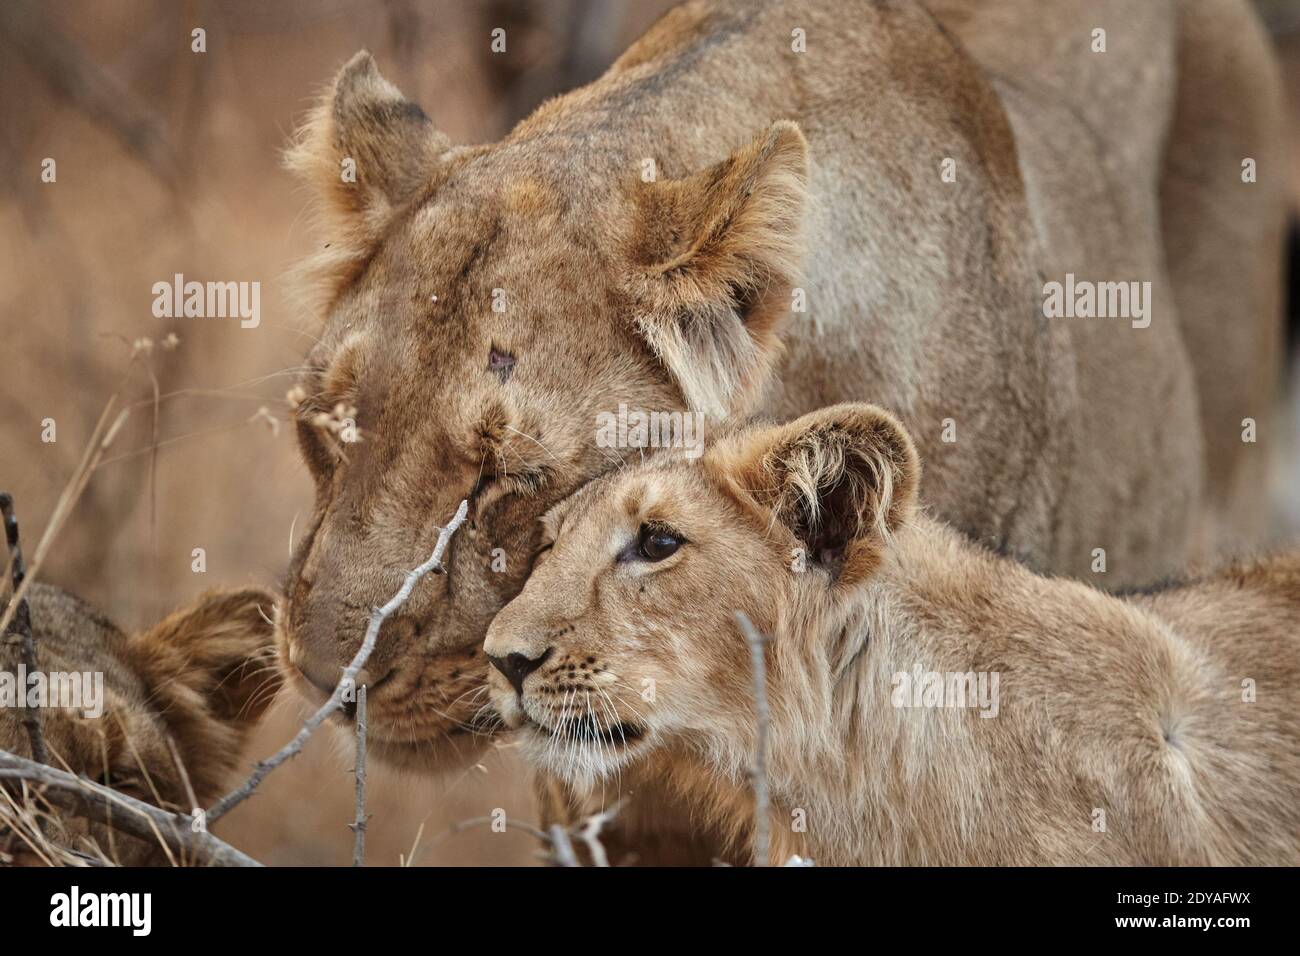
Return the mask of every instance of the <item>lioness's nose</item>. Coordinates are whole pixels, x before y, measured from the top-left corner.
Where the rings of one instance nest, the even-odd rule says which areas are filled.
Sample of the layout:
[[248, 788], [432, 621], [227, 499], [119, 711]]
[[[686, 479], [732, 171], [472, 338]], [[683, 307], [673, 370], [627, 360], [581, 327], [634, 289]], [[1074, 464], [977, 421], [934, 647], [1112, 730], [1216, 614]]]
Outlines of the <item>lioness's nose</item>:
[[551, 655], [553, 648], [549, 648], [536, 658], [529, 658], [523, 654], [515, 652], [510, 653], [502, 657], [488, 655], [491, 662], [509, 681], [518, 693], [522, 694], [522, 685], [527, 676], [540, 667]]
[[298, 671], [314, 686], [328, 695], [332, 694], [337, 683], [337, 675], [327, 675], [316, 670], [299, 659], [295, 664]]

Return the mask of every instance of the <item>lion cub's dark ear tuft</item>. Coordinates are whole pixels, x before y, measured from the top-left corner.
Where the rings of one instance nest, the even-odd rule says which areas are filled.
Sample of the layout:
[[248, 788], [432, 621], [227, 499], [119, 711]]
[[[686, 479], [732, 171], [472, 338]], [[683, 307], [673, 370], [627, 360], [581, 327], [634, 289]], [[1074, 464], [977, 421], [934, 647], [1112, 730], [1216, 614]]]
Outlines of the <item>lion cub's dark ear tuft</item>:
[[684, 179], [638, 184], [633, 293], [637, 301], [639, 330], [678, 383], [691, 408], [718, 416], [747, 411], [780, 352], [779, 326], [791, 310], [791, 291], [798, 281], [803, 252], [801, 231], [807, 190], [808, 148], [800, 129], [792, 121], [777, 122], [726, 159]]
[[444, 135], [436, 131], [422, 110], [382, 76], [369, 52], [361, 51], [344, 65], [331, 88], [299, 129], [285, 156], [285, 165], [312, 188], [321, 204], [323, 252], [309, 265], [312, 277], [324, 287], [318, 291], [327, 299], [367, 261], [396, 210], [413, 198], [433, 177], [439, 158], [451, 145]]
[[197, 791], [214, 787], [237, 758], [252, 729], [278, 691], [281, 682], [275, 663], [273, 614], [276, 600], [269, 592], [249, 589], [205, 593], [193, 605], [175, 612], [156, 625], [129, 638], [128, 649], [150, 688], [150, 695], [176, 739]]
[[867, 404], [843, 404], [813, 412], [785, 425], [753, 431], [741, 438], [722, 465], [733, 482], [803, 543], [810, 561], [824, 567], [841, 583], [860, 581], [875, 569], [892, 534], [908, 520], [916, 508], [921, 468], [914, 444], [899, 422], [883, 409]]

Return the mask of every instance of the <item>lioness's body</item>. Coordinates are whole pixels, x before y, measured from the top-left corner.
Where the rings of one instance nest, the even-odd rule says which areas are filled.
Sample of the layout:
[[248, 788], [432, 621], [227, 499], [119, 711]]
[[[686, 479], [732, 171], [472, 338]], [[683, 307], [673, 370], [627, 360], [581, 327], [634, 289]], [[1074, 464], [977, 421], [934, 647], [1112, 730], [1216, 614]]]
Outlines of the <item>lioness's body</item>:
[[[1156, 594], [1119, 598], [1076, 581], [1042, 577], [915, 510], [918, 462], [904, 433], [877, 409], [848, 405], [732, 436], [694, 465], [679, 458], [633, 468], [582, 491], [547, 517], [553, 546], [521, 595], [496, 617], [484, 646], [498, 662], [513, 654], [535, 662], [512, 687], [494, 674], [494, 705], [520, 731], [522, 752], [540, 768], [605, 801], [656, 778], [685, 805], [685, 816], [748, 847], [754, 812], [751, 768], [758, 741], [749, 652], [731, 611], [744, 611], [768, 638], [765, 662], [770, 719], [767, 748], [772, 863], [800, 854], [821, 864], [990, 865], [1295, 865], [1300, 859], [1300, 554], [1232, 567]], [[627, 557], [646, 527], [666, 529], [680, 543], [663, 558]], [[803, 564], [788, 558], [797, 546], [808, 554]]]
[[[282, 648], [300, 689], [320, 699], [357, 649], [369, 609], [388, 599], [401, 572], [422, 560], [461, 499], [472, 498], [471, 522], [451, 545], [447, 575], [423, 585], [384, 630], [372, 661], [371, 734], [377, 754], [407, 766], [442, 768], [477, 759], [482, 662], [471, 653], [493, 616], [523, 586], [538, 539], [535, 519], [553, 504], [639, 450], [596, 447], [597, 418], [620, 408], [786, 418], [837, 400], [872, 399], [898, 411], [928, 464], [927, 503], [948, 522], [1042, 570], [1090, 576], [1104, 550], [1103, 588], [1146, 581], [1181, 566], [1200, 531], [1241, 503], [1236, 477], [1207, 483], [1207, 446], [1221, 475], [1236, 476], [1256, 449], [1205, 416], [1194, 371], [1227, 396], [1269, 391], [1254, 347], [1225, 349], [1202, 310], [1194, 360], [1176, 304], [1198, 301], [1207, 285], [1244, 304], [1229, 336], [1264, 343], [1277, 323], [1266, 281], [1242, 263], [1269, 258], [1271, 173], [1246, 186], [1237, 154], [1271, 156], [1276, 79], [1269, 61], [1218, 57], [1216, 31], [1179, 32], [1189, 2], [1033, 4], [1031, 37], [982, 25], [1018, 5], [935, 3], [948, 32], [917, 1], [854, 0], [840, 4], [707, 0], [672, 10], [593, 84], [547, 103], [498, 144], [452, 148], [363, 55], [350, 62], [294, 149], [293, 162], [325, 198], [330, 226], [321, 260], [330, 319], [307, 363], [299, 430], [317, 485], [317, 509], [291, 566]], [[1045, 281], [1151, 282], [1149, 328], [1125, 318], [1043, 318]], [[1215, 216], [1239, 190], [1251, 190], [1240, 227], [1251, 240], [1213, 256], [1221, 229]], [[1183, 64], [1206, 58], [1232, 95], [1184, 98]], [[340, 451], [316, 423], [351, 411], [363, 440]], [[1215, 125], [1214, 150], [1181, 149], [1190, 128], [1230, 113], [1243, 121]], [[1170, 268], [1186, 282], [1183, 292], [1170, 286], [1160, 230], [1178, 222]], [[1107, 53], [1091, 52], [1093, 14], [1110, 26]], [[1231, 352], [1231, 367], [1217, 378], [1208, 370]]]
[[[1158, 240], [1170, 283], [1173, 312], [1192, 363], [1205, 448], [1205, 497], [1193, 548], [1203, 554], [1257, 546], [1272, 514], [1265, 488], [1269, 456], [1242, 441], [1243, 418], [1272, 435], [1283, 352], [1281, 307], [1284, 231], [1288, 214], [1282, 170], [1287, 162], [1283, 95], [1273, 47], [1252, 5], [1238, 0], [923, 0], [980, 64], [1007, 108], [1048, 261], [1058, 272], [1114, 243], [1131, 256]], [[1093, 30], [1106, 30], [1106, 53], [1095, 52]], [[1047, 190], [1074, 197], [1044, 204]]]
[[[1173, 4], [1109, 3], [1127, 12], [1101, 67], [1089, 64], [1089, 34], [1056, 36], [1074, 74], [1095, 72], [1124, 94], [1123, 109], [1081, 117], [1052, 90], [996, 90], [993, 78], [916, 3], [709, 2], [672, 10], [592, 85], [553, 101], [523, 122], [491, 159], [503, 179], [544, 147], [557, 161], [581, 147], [586, 188], [619, 189], [640, 156], [654, 157], [659, 177], [678, 178], [716, 161], [773, 120], [794, 119], [808, 142], [809, 166], [802, 281], [808, 312], [792, 312], [784, 329], [785, 352], [757, 408], [783, 420], [836, 401], [869, 398], [897, 411], [917, 440], [928, 469], [927, 495], [935, 510], [957, 526], [1040, 567], [1071, 575], [1089, 575], [1096, 547], [1106, 548], [1109, 585], [1147, 581], [1182, 564], [1201, 499], [1205, 462], [1192, 369], [1162, 257], [1158, 185], [1175, 89]], [[1069, 273], [1096, 281], [1151, 280], [1154, 315], [1149, 328], [1134, 328], [1126, 318], [1043, 318], [1044, 282]], [[807, 32], [808, 52], [790, 50], [794, 28]], [[944, 159], [955, 159], [956, 183], [941, 179]]]

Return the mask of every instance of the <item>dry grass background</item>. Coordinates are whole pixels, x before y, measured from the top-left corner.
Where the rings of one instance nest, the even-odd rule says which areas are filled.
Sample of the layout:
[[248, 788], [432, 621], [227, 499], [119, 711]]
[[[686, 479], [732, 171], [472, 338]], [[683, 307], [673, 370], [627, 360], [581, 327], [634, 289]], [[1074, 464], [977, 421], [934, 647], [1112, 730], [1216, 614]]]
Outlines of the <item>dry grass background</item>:
[[[262, 405], [279, 417], [294, 368], [312, 340], [314, 321], [293, 299], [284, 274], [311, 246], [302, 215], [307, 198], [278, 166], [278, 152], [315, 91], [360, 47], [374, 51], [384, 71], [457, 142], [495, 139], [546, 95], [594, 75], [670, 3], [666, 0], [483, 0], [330, 0], [265, 3], [258, 0], [60, 0], [38, 6], [25, 0], [5, 0], [0, 20], [0, 271], [0, 486], [13, 492], [30, 541], [36, 540], [139, 336], [179, 335], [180, 348], [148, 359], [162, 395], [155, 421], [149, 375], [137, 373], [127, 387], [127, 400], [141, 402], [98, 471], [40, 576], [93, 600], [125, 628], [143, 626], [207, 587], [276, 583], [287, 562], [291, 526], [310, 512], [310, 484], [288, 432], [251, 419]], [[529, 863], [535, 850], [526, 836], [480, 829], [447, 838], [448, 824], [502, 807], [513, 816], [533, 818], [526, 775], [505, 750], [458, 777], [436, 783], [375, 770], [371, 778], [369, 862], [395, 864], [424, 831], [416, 864]], [[322, 736], [220, 827], [225, 838], [269, 864], [344, 864], [350, 860], [350, 744]], [[151, 286], [178, 273], [195, 280], [261, 281], [262, 322], [257, 329], [241, 329], [236, 320], [154, 319]], [[302, 715], [295, 700], [281, 699], [249, 756], [268, 754], [290, 737]], [[82, 67], [102, 72], [88, 94], [69, 79], [57, 56], [60, 37]], [[1300, 36], [1282, 42], [1291, 88], [1300, 94]], [[96, 94], [137, 110], [139, 123], [116, 128]], [[510, 53], [493, 58], [487, 37], [494, 26], [507, 27]], [[42, 158], [57, 160], [57, 183], [40, 183]], [[207, 30], [207, 53], [190, 52], [190, 30]], [[191, 550], [206, 549], [207, 573], [191, 573]], [[58, 442], [41, 443], [41, 422], [56, 419]], [[1284, 19], [1296, 4], [1271, 2]]]

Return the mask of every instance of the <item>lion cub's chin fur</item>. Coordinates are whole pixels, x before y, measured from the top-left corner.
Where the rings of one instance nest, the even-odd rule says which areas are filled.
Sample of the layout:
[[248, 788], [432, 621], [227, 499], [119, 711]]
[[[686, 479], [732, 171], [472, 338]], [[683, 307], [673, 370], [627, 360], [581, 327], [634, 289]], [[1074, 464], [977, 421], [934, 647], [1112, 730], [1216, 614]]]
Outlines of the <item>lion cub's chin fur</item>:
[[652, 738], [622, 744], [616, 741], [612, 744], [592, 742], [568, 743], [557, 741], [553, 734], [529, 723], [522, 726], [516, 734], [521, 755], [531, 765], [565, 781], [582, 797], [590, 797], [607, 781], [618, 783], [624, 770], [644, 756], [654, 753], [658, 742]]
[[872, 405], [839, 405], [777, 427], [755, 427], [724, 437], [697, 463], [665, 456], [581, 490], [544, 519], [551, 546], [520, 595], [498, 615], [487, 635], [494, 705], [519, 732], [526, 759], [575, 786], [608, 794], [665, 786], [689, 802], [696, 818], [746, 848], [755, 812], [749, 773], [757, 740], [750, 656], [733, 612], [743, 610], [770, 639], [766, 654], [773, 863], [797, 853], [823, 864], [1296, 864], [1300, 851], [1300, 554], [1234, 566], [1154, 593], [1115, 598], [1083, 583], [1042, 577], [985, 550], [915, 508], [920, 468], [912, 443], [895, 419]]

